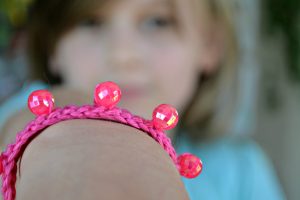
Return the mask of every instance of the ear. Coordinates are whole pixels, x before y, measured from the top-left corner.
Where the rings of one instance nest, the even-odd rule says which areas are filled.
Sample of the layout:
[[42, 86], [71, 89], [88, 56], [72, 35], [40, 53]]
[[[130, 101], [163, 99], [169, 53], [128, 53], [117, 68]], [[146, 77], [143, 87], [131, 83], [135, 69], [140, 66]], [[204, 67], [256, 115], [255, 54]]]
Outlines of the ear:
[[202, 43], [200, 53], [201, 51], [201, 55], [199, 57], [199, 66], [201, 66], [201, 73], [208, 74], [206, 75], [212, 74], [218, 70], [218, 68], [224, 57], [225, 45], [225, 35], [224, 26], [219, 23], [215, 23], [210, 29], [210, 30], [203, 35]]

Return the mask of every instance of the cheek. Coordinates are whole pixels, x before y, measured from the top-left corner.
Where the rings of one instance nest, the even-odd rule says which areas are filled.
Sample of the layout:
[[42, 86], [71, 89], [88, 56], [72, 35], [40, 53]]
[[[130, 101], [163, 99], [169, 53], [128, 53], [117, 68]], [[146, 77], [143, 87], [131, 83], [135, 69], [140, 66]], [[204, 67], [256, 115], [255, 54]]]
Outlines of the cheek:
[[103, 51], [100, 44], [98, 45], [99, 42], [94, 40], [90, 37], [83, 37], [80, 33], [75, 33], [69, 35], [61, 40], [56, 50], [56, 54], [54, 58], [56, 60], [55, 62], [59, 69], [65, 81], [69, 86], [84, 89], [84, 90], [89, 89], [96, 84], [99, 80], [99, 75], [102, 74], [104, 69], [99, 66], [103, 66], [103, 60], [101, 56]]
[[164, 101], [168, 103], [173, 104], [178, 110], [182, 110], [186, 105], [188, 101], [191, 97], [196, 88], [196, 84], [199, 72], [196, 69], [196, 68], [192, 52], [182, 46], [174, 46], [176, 45], [164, 48], [154, 54], [156, 56], [152, 58], [153, 64], [156, 76], [154, 76], [156, 80], [154, 81], [157, 83], [156, 87], [159, 88], [160, 95], [164, 97]]

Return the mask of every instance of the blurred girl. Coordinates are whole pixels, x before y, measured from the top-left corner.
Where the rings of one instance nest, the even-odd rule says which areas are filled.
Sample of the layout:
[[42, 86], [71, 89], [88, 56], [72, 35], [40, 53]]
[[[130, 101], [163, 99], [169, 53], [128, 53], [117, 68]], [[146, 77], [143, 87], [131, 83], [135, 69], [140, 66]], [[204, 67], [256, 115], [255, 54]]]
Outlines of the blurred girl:
[[[95, 84], [105, 81], [114, 81], [121, 87], [123, 94], [120, 106], [146, 118], [150, 118], [153, 108], [163, 102], [174, 105], [179, 111], [181, 118], [177, 131], [169, 132], [175, 143], [178, 152], [190, 151], [203, 159], [204, 169], [201, 176], [194, 180], [183, 180], [191, 199], [283, 199], [282, 194], [270, 165], [265, 156], [255, 143], [245, 138], [232, 138], [228, 132], [234, 112], [236, 96], [236, 72], [237, 46], [233, 30], [232, 12], [233, 2], [226, 0], [131, 0], [117, 1], [95, 0], [37, 0], [32, 7], [28, 28], [28, 39], [29, 53], [36, 78], [44, 80], [48, 85], [40, 84], [36, 87], [57, 86], [52, 88], [59, 105], [89, 103]], [[16, 128], [12, 128], [13, 120], [18, 116], [13, 116], [4, 127], [5, 143], [10, 143]], [[25, 104], [26, 100], [21, 100], [23, 95], [25, 99], [31, 90], [25, 89], [18, 101]]]

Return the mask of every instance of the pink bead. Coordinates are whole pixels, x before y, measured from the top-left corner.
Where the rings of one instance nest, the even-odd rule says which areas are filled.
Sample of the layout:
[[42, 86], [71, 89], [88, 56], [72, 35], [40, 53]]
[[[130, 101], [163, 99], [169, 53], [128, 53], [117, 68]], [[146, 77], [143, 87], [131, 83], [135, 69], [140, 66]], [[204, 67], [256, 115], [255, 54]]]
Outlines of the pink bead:
[[51, 113], [54, 108], [54, 100], [53, 96], [49, 91], [45, 90], [37, 90], [33, 92], [32, 92], [29, 97], [28, 100], [28, 107], [33, 114], [38, 115], [47, 114]]
[[121, 97], [121, 91], [119, 87], [116, 83], [112, 82], [103, 82], [105, 83], [101, 83], [96, 86], [94, 96], [94, 103], [99, 106], [103, 106], [109, 109], [113, 107], [120, 101]]
[[177, 159], [177, 161], [180, 167], [180, 171], [179, 169], [181, 175], [187, 178], [194, 178], [198, 176], [201, 173], [202, 169], [202, 161], [197, 157], [189, 153], [187, 153], [180, 155]]
[[152, 117], [152, 121], [155, 128], [164, 130], [168, 130], [174, 128], [177, 124], [179, 119], [177, 110], [170, 105], [166, 104], [162, 104], [160, 105], [154, 109]]

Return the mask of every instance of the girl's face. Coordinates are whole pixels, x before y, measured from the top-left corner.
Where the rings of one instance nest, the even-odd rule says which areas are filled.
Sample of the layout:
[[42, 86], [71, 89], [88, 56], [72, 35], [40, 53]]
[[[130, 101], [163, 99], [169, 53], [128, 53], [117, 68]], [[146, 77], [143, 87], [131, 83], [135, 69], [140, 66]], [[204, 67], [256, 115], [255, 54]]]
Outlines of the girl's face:
[[154, 108], [161, 103], [169, 103], [176, 107], [180, 113], [192, 96], [196, 88], [197, 79], [201, 70], [199, 66], [201, 66], [201, 17], [194, 10], [194, 0], [177, 1], [173, 0], [125, 0], [112, 3], [89, 19], [84, 20], [60, 39], [50, 63], [52, 70], [62, 74], [66, 85], [92, 94], [96, 84], [105, 81], [114, 81], [120, 86], [123, 95], [119, 106], [128, 109], [134, 113], [145, 117], [150, 118]]

